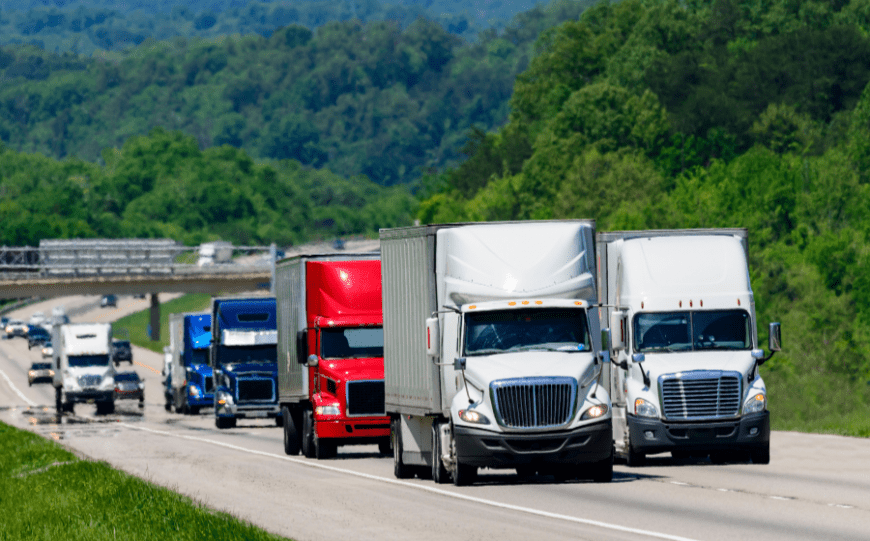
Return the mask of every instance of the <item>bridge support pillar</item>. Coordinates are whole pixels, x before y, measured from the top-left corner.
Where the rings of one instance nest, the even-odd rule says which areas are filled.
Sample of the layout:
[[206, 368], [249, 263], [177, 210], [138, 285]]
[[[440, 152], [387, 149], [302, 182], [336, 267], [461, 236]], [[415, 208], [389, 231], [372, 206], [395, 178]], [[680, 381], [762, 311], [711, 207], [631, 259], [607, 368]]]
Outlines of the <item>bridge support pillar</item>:
[[152, 293], [150, 297], [150, 323], [151, 335], [150, 339], [153, 341], [160, 341], [160, 305], [158, 297], [158, 293]]

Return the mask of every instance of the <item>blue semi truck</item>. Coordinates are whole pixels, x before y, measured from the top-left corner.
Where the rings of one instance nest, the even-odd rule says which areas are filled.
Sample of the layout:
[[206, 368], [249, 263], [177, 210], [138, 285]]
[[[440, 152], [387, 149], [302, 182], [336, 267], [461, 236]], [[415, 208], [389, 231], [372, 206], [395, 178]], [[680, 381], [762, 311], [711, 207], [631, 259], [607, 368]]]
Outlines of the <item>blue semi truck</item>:
[[222, 429], [235, 427], [238, 418], [274, 418], [277, 425], [281, 427], [282, 421], [277, 392], [277, 334], [276, 301], [274, 297], [257, 297], [243, 298], [233, 297], [229, 298], [214, 298], [212, 304], [212, 342], [210, 348], [210, 361], [213, 369], [215, 386], [214, 407], [216, 427]]
[[169, 324], [170, 336], [170, 353], [171, 357], [167, 387], [168, 401], [177, 413], [198, 414], [201, 407], [210, 407], [214, 404], [213, 383], [213, 372], [209, 362], [209, 349], [211, 338], [211, 313], [180, 313], [171, 315]]

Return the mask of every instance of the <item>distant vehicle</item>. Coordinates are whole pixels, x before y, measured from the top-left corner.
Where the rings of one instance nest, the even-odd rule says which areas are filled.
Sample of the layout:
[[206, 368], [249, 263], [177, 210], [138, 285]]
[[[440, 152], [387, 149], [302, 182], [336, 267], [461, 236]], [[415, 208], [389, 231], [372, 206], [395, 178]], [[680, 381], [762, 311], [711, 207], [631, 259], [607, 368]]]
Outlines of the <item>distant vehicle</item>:
[[212, 339], [211, 330], [211, 313], [184, 314], [171, 314], [169, 326], [170, 336], [171, 363], [170, 368], [171, 374], [168, 389], [170, 400], [176, 413], [198, 414], [201, 407], [214, 407], [213, 384], [213, 370], [209, 364], [209, 348]]
[[208, 266], [218, 264], [226, 264], [232, 262], [233, 245], [229, 242], [223, 241], [216, 241], [214, 242], [200, 244], [197, 265], [200, 266]]
[[0, 328], [5, 329], [6, 326], [9, 321], [9, 318], [5, 316], [1, 316], [3, 317], [0, 317]]
[[35, 383], [51, 383], [53, 378], [54, 372], [51, 367], [51, 362], [33, 362], [28, 372], [28, 383], [30, 387]]
[[111, 307], [117, 307], [117, 299], [116, 295], [109, 294], [103, 296], [100, 302], [100, 308]]
[[41, 349], [42, 357], [45, 358], [51, 358], [53, 355], [53, 347], [51, 341], [46, 341], [43, 345]]
[[97, 414], [108, 414], [114, 412], [114, 367], [111, 361], [111, 343], [112, 329], [109, 323], [79, 323], [59, 326], [54, 328], [52, 342], [56, 351], [52, 358], [52, 368], [55, 372], [53, 382], [55, 389], [55, 403], [58, 415], [64, 412], [73, 412], [75, 403], [96, 403]]
[[333, 241], [333, 248], [336, 250], [344, 250], [345, 248], [345, 242], [343, 239], [337, 238]]
[[41, 325], [48, 319], [43, 312], [37, 312], [32, 315], [28, 321], [29, 325], [34, 326]]
[[134, 295], [134, 298], [139, 299], [144, 299], [146, 298], [146, 294], [142, 293], [139, 293]]
[[115, 384], [114, 393], [114, 400], [120, 400], [125, 399], [134, 400], [138, 399], [140, 408], [144, 408], [144, 383], [136, 372], [131, 371], [127, 372], [116, 373], [114, 377]]
[[44, 327], [37, 325], [31, 325], [28, 329], [28, 349], [32, 349], [34, 347], [41, 347], [46, 342], [50, 341], [51, 338], [49, 332]]
[[131, 345], [128, 340], [112, 340], [112, 357], [113, 361], [116, 366], [123, 361], [127, 362], [132, 365], [132, 354]]
[[28, 329], [27, 325], [21, 320], [16, 319], [12, 319], [8, 321], [5, 327], [6, 338], [11, 338], [17, 336], [26, 337]]

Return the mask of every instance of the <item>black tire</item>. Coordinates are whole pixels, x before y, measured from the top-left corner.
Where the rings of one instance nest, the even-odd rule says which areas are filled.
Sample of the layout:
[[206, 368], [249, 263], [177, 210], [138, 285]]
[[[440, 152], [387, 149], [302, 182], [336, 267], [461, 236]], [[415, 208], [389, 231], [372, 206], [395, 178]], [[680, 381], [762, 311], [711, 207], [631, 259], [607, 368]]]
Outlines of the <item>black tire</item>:
[[285, 454], [292, 456], [299, 455], [301, 444], [299, 432], [293, 417], [288, 407], [284, 406], [282, 409], [282, 414], [284, 418], [283, 429], [284, 448]]
[[215, 424], [218, 429], [227, 429], [235, 427], [236, 423], [236, 418], [216, 417], [215, 420]]
[[634, 467], [643, 466], [646, 462], [646, 456], [644, 453], [638, 452], [635, 450], [629, 439], [627, 447], [626, 460], [626, 465], [630, 467]]
[[439, 432], [439, 423], [433, 421], [432, 430], [432, 470], [431, 477], [436, 484], [444, 484], [449, 482], [449, 473], [442, 462], [441, 455], [443, 454], [441, 448], [441, 441]]
[[770, 464], [770, 450], [769, 443], [765, 443], [763, 447], [761, 447], [754, 449], [750, 452], [752, 463], [757, 464]]
[[64, 411], [62, 399], [62, 392], [60, 388], [55, 388], [55, 400], [56, 412], [58, 416], [62, 415], [63, 411]]
[[378, 450], [380, 454], [384, 456], [388, 456], [392, 454], [392, 447], [389, 439], [385, 439], [378, 443]]
[[198, 415], [200, 412], [200, 407], [198, 406], [189, 406], [189, 414], [192, 415]]
[[171, 412], [172, 410], [171, 404], [168, 399], [167, 399], [164, 406], [166, 412]]
[[314, 437], [315, 457], [319, 460], [335, 458], [337, 454], [337, 444], [330, 439], [318, 438], [315, 433]]
[[413, 469], [409, 466], [404, 464], [402, 458], [402, 444], [400, 424], [400, 419], [397, 417], [392, 419], [391, 424], [391, 434], [394, 459], [394, 476], [398, 479], [408, 479], [414, 476]]
[[284, 423], [284, 419], [283, 414], [275, 417], [275, 425], [278, 427], [283, 427]]
[[301, 444], [301, 449], [304, 456], [308, 458], [315, 458], [316, 452], [314, 442], [314, 427], [313, 412], [310, 410], [306, 410], [303, 414], [303, 428]]
[[533, 477], [537, 472], [535, 466], [528, 464], [530, 465], [521, 465], [516, 467], [516, 471], [518, 476], [522, 478], [526, 478]]
[[612, 450], [609, 457], [601, 461], [591, 464], [589, 470], [591, 480], [596, 483], [608, 483], [612, 481], [613, 475], [613, 470], [614, 454]]
[[467, 464], [457, 463], [452, 474], [453, 482], [454, 486], [467, 486], [473, 484], [477, 477], [478, 468]]

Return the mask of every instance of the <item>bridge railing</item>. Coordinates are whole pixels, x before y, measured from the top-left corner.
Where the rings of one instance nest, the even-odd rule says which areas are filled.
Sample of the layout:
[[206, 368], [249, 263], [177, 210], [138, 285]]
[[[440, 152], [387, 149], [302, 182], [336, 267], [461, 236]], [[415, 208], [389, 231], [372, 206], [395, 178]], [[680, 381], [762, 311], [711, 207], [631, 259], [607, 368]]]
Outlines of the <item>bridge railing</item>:
[[[202, 252], [199, 246], [183, 246], [170, 239], [66, 239], [60, 240], [42, 240], [39, 247], [0, 247], [0, 272], [11, 272], [38, 273], [44, 275], [158, 274], [183, 271], [194, 272], [200, 270]], [[270, 259], [274, 259], [274, 247], [254, 246], [230, 247], [234, 256], [222, 261], [209, 260], [207, 270], [213, 272], [242, 270], [238, 267], [261, 267], [270, 265]]]

